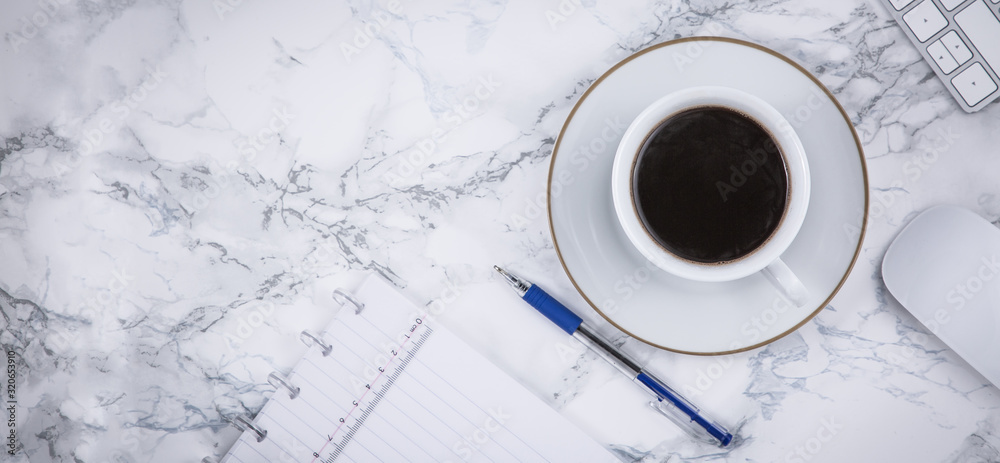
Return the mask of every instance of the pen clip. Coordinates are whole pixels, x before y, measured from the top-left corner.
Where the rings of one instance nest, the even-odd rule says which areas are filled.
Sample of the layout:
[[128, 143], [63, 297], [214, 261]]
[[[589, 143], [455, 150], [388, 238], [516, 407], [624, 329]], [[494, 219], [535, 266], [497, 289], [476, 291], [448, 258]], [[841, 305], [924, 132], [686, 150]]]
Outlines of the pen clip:
[[729, 442], [723, 442], [709, 434], [707, 430], [692, 420], [673, 404], [667, 400], [657, 399], [649, 402], [649, 406], [667, 418], [690, 435], [697, 437], [698, 439], [710, 444], [726, 446]]

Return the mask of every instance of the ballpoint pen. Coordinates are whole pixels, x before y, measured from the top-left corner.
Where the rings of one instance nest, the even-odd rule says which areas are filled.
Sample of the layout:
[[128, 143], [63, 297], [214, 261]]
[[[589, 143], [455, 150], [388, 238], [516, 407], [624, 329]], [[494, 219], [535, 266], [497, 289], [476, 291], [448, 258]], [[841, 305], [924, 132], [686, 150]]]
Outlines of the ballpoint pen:
[[730, 432], [701, 413], [699, 409], [663, 382], [642, 368], [635, 362], [617, 349], [582, 322], [582, 319], [537, 286], [506, 271], [498, 266], [493, 267], [509, 283], [519, 296], [544, 315], [551, 321], [578, 340], [591, 350], [653, 394], [656, 400], [649, 403], [654, 408], [691, 435], [705, 441], [715, 443], [724, 447], [729, 445], [733, 438]]

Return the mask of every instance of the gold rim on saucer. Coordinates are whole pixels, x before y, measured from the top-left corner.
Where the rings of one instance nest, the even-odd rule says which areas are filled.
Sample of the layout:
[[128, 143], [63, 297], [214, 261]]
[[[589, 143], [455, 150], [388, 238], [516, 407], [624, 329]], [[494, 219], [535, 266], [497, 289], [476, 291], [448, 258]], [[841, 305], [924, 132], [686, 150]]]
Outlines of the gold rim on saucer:
[[[785, 56], [766, 47], [742, 40], [722, 37], [688, 37], [668, 41], [648, 47], [627, 57], [613, 66], [590, 85], [573, 107], [561, 129], [553, 149], [546, 189], [550, 233], [561, 265], [577, 291], [598, 314], [621, 331], [638, 340], [655, 347], [666, 350], [685, 354], [706, 356], [730, 354], [752, 350], [775, 341], [795, 331], [818, 314], [834, 298], [846, 281], [859, 257], [866, 232], [869, 215], [868, 210], [870, 198], [866, 163], [861, 142], [850, 119], [841, 104], [827, 88], [813, 75], [801, 66]], [[713, 352], [692, 352], [667, 347], [639, 337], [615, 322], [606, 314], [600, 310], [579, 286], [566, 264], [556, 237], [552, 211], [552, 196], [551, 192], [556, 158], [566, 130], [577, 111], [593, 90], [609, 76], [625, 64], [649, 52], [668, 46], [691, 41], [712, 41], [725, 42], [750, 47], [769, 54], [787, 63], [807, 77], [824, 92], [835, 105], [849, 128], [855, 142], [860, 159], [864, 190], [864, 212], [860, 228], [857, 247], [844, 274], [831, 293], [815, 310], [791, 328], [775, 336], [750, 346], [732, 350]]]

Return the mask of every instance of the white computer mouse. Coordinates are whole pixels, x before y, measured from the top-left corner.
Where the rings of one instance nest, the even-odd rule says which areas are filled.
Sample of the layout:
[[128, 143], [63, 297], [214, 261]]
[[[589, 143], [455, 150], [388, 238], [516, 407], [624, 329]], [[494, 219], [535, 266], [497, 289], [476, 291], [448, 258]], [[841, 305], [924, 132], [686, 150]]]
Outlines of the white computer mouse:
[[911, 221], [889, 246], [882, 264], [883, 279], [890, 293], [926, 327], [996, 386], [1000, 388], [1000, 229], [978, 215], [966, 209], [952, 206], [936, 206], [925, 211]]

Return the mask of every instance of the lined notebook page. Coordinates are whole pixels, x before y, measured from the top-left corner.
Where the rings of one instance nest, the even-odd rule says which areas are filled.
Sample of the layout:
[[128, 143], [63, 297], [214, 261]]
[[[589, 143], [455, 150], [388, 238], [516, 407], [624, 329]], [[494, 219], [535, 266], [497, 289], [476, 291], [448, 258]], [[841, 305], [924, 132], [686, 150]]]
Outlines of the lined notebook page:
[[359, 315], [346, 305], [322, 336], [334, 348], [327, 357], [316, 347], [311, 348], [287, 379], [300, 392], [292, 399], [286, 389], [277, 390], [253, 422], [268, 433], [262, 441], [251, 431], [244, 432], [222, 463], [281, 462], [544, 462], [617, 462], [617, 458], [451, 333], [421, 316], [419, 309], [379, 277], [370, 276], [354, 295], [365, 306]]

